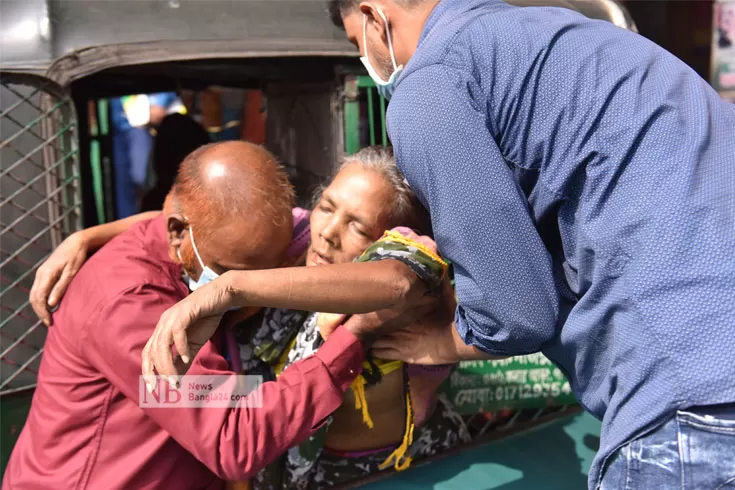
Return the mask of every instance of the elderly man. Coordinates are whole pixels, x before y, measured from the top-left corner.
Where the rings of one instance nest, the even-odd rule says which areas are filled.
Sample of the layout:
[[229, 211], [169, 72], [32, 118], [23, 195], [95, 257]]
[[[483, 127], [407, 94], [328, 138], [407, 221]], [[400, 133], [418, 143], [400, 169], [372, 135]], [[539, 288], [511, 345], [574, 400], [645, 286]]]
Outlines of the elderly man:
[[[303, 440], [342, 403], [343, 393], [361, 369], [364, 348], [358, 339], [369, 332], [339, 327], [316, 356], [295, 365], [276, 382], [262, 385], [262, 407], [147, 408], [139, 403], [141, 352], [162, 313], [194, 290], [230, 269], [271, 269], [283, 265], [292, 230], [292, 190], [285, 175], [266, 150], [246, 143], [233, 142], [201, 147], [184, 161], [162, 216], [137, 224], [101, 249], [82, 268], [69, 287], [49, 331], [30, 415], [10, 460], [3, 483], [3, 489], [121, 489], [168, 488], [185, 489], [222, 488], [224, 480], [245, 480], [288, 448]], [[189, 375], [233, 374], [213, 342], [207, 342], [191, 365]]]
[[[601, 447], [589, 476], [590, 488], [725, 488], [735, 477], [735, 206], [735, 109], [683, 62], [639, 35], [561, 8], [518, 8], [497, 0], [329, 0], [333, 19], [360, 50], [363, 62], [384, 97], [390, 98], [388, 129], [399, 167], [430, 213], [439, 250], [455, 265], [458, 302], [454, 324], [445, 331], [421, 330], [381, 342], [401, 359], [447, 362], [480, 355], [511, 355], [542, 351], [567, 374], [581, 405], [603, 421]], [[453, 344], [450, 328], [455, 328], [463, 342]]]

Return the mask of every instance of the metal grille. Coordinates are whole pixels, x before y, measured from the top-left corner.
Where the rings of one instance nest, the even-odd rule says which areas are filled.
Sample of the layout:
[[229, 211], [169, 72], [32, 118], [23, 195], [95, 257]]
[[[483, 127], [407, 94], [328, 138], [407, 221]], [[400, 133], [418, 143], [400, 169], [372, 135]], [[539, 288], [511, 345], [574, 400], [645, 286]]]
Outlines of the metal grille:
[[30, 305], [28, 295], [37, 268], [66, 236], [80, 228], [81, 214], [78, 156], [76, 140], [76, 123], [73, 102], [55, 86], [42, 78], [0, 73], [0, 360], [0, 395], [32, 388], [35, 384], [47, 329], [37, 318]]
[[386, 146], [390, 144], [387, 133], [385, 121], [387, 106], [386, 101], [378, 92], [374, 81], [368, 76], [346, 76], [344, 89], [345, 101], [344, 106], [345, 150], [346, 154], [353, 154], [366, 146], [380, 144]]

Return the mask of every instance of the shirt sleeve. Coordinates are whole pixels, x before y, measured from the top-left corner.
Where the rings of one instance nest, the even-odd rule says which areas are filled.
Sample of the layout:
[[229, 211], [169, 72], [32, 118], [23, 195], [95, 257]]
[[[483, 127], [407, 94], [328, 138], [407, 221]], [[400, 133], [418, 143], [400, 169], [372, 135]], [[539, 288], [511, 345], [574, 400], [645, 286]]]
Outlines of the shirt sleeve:
[[527, 200], [504, 159], [489, 128], [486, 103], [474, 81], [468, 75], [441, 65], [431, 65], [408, 74], [401, 80], [389, 107], [388, 126], [399, 167], [418, 196], [430, 212], [436, 241], [441, 254], [453, 263], [458, 301], [454, 324], [465, 343], [492, 355], [515, 355], [536, 352], [554, 336], [559, 306], [559, 296], [554, 281], [551, 258], [535, 228]]
[[[359, 341], [347, 330], [339, 328], [314, 356], [294, 364], [276, 381], [263, 383], [259, 395], [262, 403], [256, 407], [215, 408], [211, 406], [192, 408], [143, 408], [147, 415], [221, 479], [232, 480], [246, 480], [290, 448], [297, 445], [318, 429], [324, 420], [341, 405], [345, 391], [362, 368], [363, 350]], [[139, 402], [142, 349], [152, 333], [161, 314], [177, 301], [174, 291], [147, 283], [126, 291], [99, 312], [98, 319], [89, 324], [86, 346], [90, 363], [129, 399]], [[233, 375], [226, 361], [215, 349], [212, 342], [208, 342], [197, 355], [187, 375]]]

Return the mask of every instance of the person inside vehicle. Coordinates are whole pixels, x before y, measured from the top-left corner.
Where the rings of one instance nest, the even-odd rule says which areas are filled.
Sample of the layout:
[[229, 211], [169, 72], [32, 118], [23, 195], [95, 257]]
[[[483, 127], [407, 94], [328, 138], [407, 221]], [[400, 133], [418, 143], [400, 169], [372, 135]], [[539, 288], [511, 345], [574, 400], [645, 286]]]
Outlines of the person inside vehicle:
[[200, 147], [211, 142], [208, 134], [201, 125], [188, 115], [174, 113], [165, 117], [158, 128], [153, 144], [152, 157], [152, 168], [154, 176], [154, 185], [144, 196], [141, 203], [140, 210], [144, 212], [161, 210], [165, 200], [173, 185], [179, 167], [188, 154]]
[[[139, 377], [142, 350], [162, 314], [190, 293], [229, 270], [251, 269], [257, 275], [250, 277], [258, 292], [256, 305], [339, 311], [365, 313], [392, 306], [404, 309], [427, 303], [424, 286], [409, 268], [396, 260], [369, 264], [349, 264], [337, 273], [349, 286], [345, 291], [328, 287], [335, 279], [333, 275], [321, 276], [325, 268], [277, 268], [288, 263], [287, 252], [292, 232], [293, 191], [283, 171], [268, 151], [242, 141], [203, 146], [184, 160], [163, 215], [138, 223], [99, 250], [72, 279], [49, 330], [30, 414], [10, 459], [2, 486], [7, 489], [85, 488], [138, 489], [167, 487], [188, 489], [223, 488], [225, 480], [247, 480], [290, 447], [303, 440], [342, 404], [344, 393], [360, 371], [367, 339], [382, 328], [379, 323], [357, 322], [336, 329], [317, 354], [290, 367], [277, 381], [263, 384], [260, 393], [261, 406], [149, 408], [140, 404], [145, 388]], [[215, 342], [201, 342], [199, 356], [188, 359], [190, 375], [234, 375]], [[250, 314], [252, 308], [228, 313], [224, 326]]]

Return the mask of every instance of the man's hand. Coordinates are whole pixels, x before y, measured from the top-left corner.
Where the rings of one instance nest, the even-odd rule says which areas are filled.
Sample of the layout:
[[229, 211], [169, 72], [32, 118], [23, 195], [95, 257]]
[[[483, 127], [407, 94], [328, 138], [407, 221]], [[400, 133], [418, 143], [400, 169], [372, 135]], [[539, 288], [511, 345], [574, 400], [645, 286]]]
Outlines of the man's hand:
[[34, 311], [41, 321], [48, 327], [52, 324], [51, 310], [57, 307], [67, 288], [86, 260], [89, 248], [83, 232], [75, 232], [64, 240], [53, 252], [45, 262], [37, 269], [30, 293], [30, 302]]
[[[426, 300], [407, 309], [402, 306], [349, 317], [344, 324], [345, 328], [355, 335], [367, 349], [371, 347], [374, 341], [382, 336], [405, 328], [423, 318], [436, 309], [438, 298], [426, 296]], [[331, 325], [330, 333], [338, 325]]]
[[[142, 373], [148, 387], [152, 390], [156, 383], [155, 372], [175, 384], [174, 377], [185, 374], [191, 361], [208, 340], [214, 335], [224, 315], [232, 305], [232, 297], [228, 284], [227, 277], [223, 276], [199, 289], [166, 311], [161, 317], [152, 335], [143, 350], [142, 357]], [[178, 355], [175, 357], [171, 346], [175, 346]]]
[[432, 365], [456, 363], [460, 361], [473, 359], [482, 360], [492, 358], [473, 347], [465, 345], [456, 331], [453, 320], [457, 305], [454, 291], [449, 280], [447, 278], [442, 285], [442, 295], [437, 307], [408, 325], [395, 329], [374, 341], [372, 348], [373, 354], [379, 358], [389, 360], [399, 360], [412, 364]]

